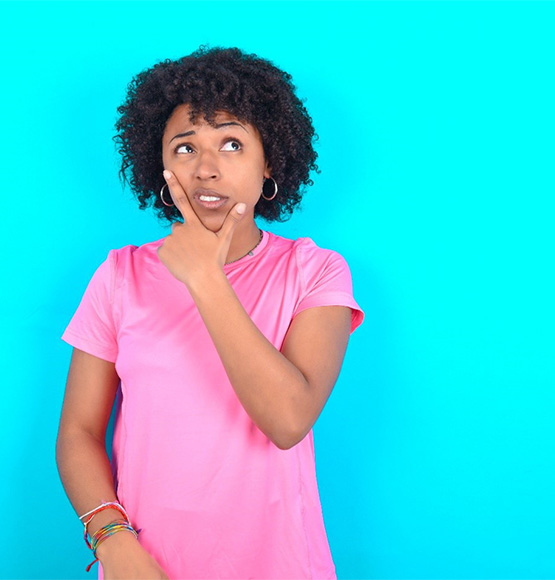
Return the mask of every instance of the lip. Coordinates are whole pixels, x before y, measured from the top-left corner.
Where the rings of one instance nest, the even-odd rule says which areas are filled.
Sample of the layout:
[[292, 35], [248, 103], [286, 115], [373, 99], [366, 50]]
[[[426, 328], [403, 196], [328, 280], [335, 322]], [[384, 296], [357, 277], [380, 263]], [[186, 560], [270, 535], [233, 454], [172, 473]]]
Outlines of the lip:
[[[193, 196], [193, 200], [200, 206], [207, 209], [215, 210], [220, 208], [224, 206], [227, 202], [229, 198], [228, 196], [225, 196], [215, 190], [208, 189], [202, 188], [197, 188], [194, 192]], [[202, 196], [218, 197], [218, 200], [208, 201], [199, 199]]]

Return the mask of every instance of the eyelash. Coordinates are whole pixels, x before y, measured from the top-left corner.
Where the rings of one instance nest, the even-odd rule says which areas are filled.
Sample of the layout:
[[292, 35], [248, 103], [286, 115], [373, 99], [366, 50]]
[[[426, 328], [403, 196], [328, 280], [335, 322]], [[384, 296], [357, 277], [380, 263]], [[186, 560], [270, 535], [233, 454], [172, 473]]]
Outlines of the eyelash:
[[[243, 146], [242, 142], [238, 139], [234, 138], [229, 138], [224, 140], [222, 147], [227, 144], [233, 142], [233, 143], [237, 143], [239, 145], [239, 149], [234, 150], [236, 151], [240, 151], [243, 147]], [[192, 146], [190, 144], [186, 143], [179, 143], [175, 148], [174, 152], [179, 155], [179, 149], [183, 147], [188, 147], [193, 150], [194, 150]]]

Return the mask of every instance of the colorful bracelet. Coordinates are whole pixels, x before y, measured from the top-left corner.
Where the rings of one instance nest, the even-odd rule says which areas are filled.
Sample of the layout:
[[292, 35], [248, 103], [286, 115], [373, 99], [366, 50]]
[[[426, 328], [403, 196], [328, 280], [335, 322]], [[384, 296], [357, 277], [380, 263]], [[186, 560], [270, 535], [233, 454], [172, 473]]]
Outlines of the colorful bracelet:
[[84, 538], [87, 545], [91, 550], [92, 548], [88, 538], [88, 526], [96, 514], [106, 509], [114, 509], [120, 512], [126, 519], [130, 525], [130, 520], [128, 515], [123, 507], [117, 502], [109, 502], [101, 504], [101, 505], [80, 517], [80, 519], [87, 516], [90, 516], [84, 524]]
[[99, 506], [88, 512], [79, 517], [80, 521], [92, 514], [93, 515], [97, 513], [103, 509], [109, 509], [105, 506], [109, 506], [115, 509], [117, 509], [127, 517], [125, 510], [119, 502], [115, 502], [104, 502]]
[[85, 569], [88, 573], [92, 566], [98, 561], [98, 557], [96, 556], [96, 552], [100, 544], [109, 537], [120, 531], [129, 531], [136, 537], [138, 536], [138, 532], [132, 527], [128, 521], [122, 520], [117, 520], [110, 523], [96, 531], [93, 535], [90, 547], [96, 559]]
[[[97, 561], [96, 551], [100, 543], [110, 536], [120, 531], [125, 530], [129, 531], [137, 537], [140, 530], [135, 530], [131, 525], [129, 516], [123, 507], [119, 502], [103, 502], [100, 506], [82, 515], [79, 519], [89, 518], [84, 523], [84, 538], [87, 545], [93, 552], [95, 559], [86, 569], [87, 573], [91, 568]], [[120, 512], [125, 518], [125, 520], [117, 520], [106, 525], [95, 532], [89, 542], [88, 531], [88, 526], [96, 514], [106, 509], [114, 509]]]

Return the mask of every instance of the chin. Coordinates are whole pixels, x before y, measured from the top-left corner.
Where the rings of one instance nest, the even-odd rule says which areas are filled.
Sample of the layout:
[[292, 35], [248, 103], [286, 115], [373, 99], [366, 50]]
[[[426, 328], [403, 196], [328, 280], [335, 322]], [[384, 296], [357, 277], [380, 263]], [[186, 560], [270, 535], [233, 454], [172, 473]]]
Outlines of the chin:
[[208, 217], [201, 217], [200, 219], [203, 225], [209, 230], [215, 233], [220, 230], [225, 220], [225, 216], [221, 217], [222, 216], [210, 216]]

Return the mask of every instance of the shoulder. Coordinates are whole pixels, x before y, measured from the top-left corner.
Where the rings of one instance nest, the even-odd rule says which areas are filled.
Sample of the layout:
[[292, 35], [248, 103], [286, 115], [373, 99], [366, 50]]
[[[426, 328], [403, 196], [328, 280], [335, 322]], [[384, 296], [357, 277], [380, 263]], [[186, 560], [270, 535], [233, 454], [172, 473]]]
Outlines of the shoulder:
[[310, 237], [300, 237], [296, 239], [290, 239], [270, 233], [269, 232], [271, 245], [274, 253], [288, 253], [294, 255], [297, 261], [298, 267], [303, 270], [307, 269], [311, 270], [332, 267], [349, 270], [347, 263], [344, 257], [337, 251], [321, 247], [314, 242]]
[[162, 243], [164, 238], [157, 240], [140, 245], [130, 244], [119, 248], [113, 249], [109, 251], [107, 261], [112, 263], [115, 270], [125, 270], [129, 265], [135, 268], [145, 266], [159, 262], [157, 255], [157, 250]]
[[118, 260], [139, 259], [144, 259], [156, 254], [158, 248], [163, 242], [164, 238], [163, 238], [146, 243], [140, 245], [130, 244], [110, 250], [109, 254], [112, 258]]
[[351, 332], [361, 324], [364, 314], [354, 298], [351, 273], [348, 264], [342, 255], [336, 251], [318, 246], [311, 238], [304, 237], [293, 240], [274, 236], [276, 245], [295, 256], [297, 274], [300, 281], [300, 296], [295, 310], [295, 314], [312, 307], [323, 306], [345, 306], [351, 308], [352, 312]]
[[157, 248], [162, 244], [163, 239], [140, 245], [130, 244], [109, 250], [106, 257], [97, 268], [92, 279], [96, 284], [100, 283], [106, 285], [110, 290], [110, 295], [113, 297], [115, 291], [122, 286], [125, 281], [142, 278], [146, 275], [155, 275], [160, 267], [160, 263], [157, 254]]

